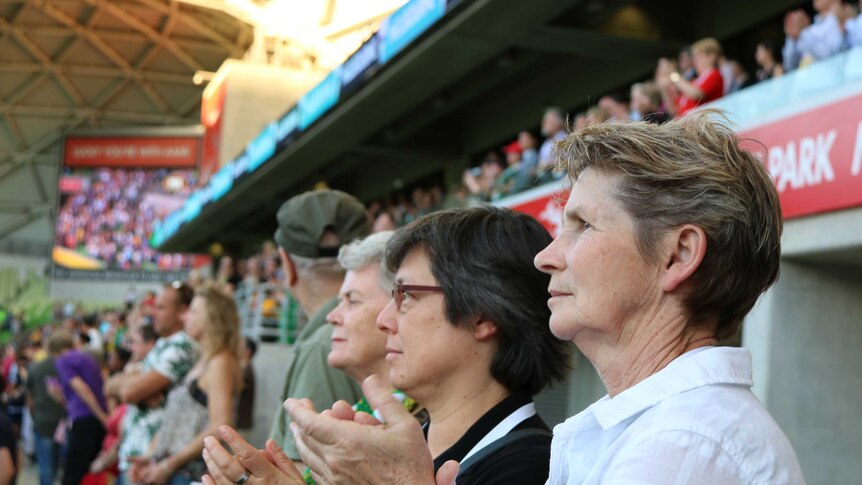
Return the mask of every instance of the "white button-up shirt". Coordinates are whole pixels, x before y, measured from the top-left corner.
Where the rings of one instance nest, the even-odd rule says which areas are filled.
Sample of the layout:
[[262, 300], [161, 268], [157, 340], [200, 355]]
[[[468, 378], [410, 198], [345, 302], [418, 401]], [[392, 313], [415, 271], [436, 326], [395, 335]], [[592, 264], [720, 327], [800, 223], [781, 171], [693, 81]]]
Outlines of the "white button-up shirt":
[[692, 484], [805, 484], [795, 452], [786, 437], [750, 389], [752, 385], [751, 356], [746, 348], [708, 347], [691, 351], [676, 359], [663, 369], [611, 399], [607, 395], [576, 416], [555, 427], [552, 444], [549, 485], [595, 484], [655, 485]]

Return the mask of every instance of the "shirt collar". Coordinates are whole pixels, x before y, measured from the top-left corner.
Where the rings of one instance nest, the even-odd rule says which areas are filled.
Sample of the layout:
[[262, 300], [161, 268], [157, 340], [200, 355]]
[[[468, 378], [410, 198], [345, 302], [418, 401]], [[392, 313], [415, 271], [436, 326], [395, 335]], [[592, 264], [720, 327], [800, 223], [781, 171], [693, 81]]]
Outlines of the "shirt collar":
[[[439, 455], [434, 461], [436, 470], [445, 462], [451, 460], [462, 461], [465, 455], [501, 421], [522, 406], [533, 401], [529, 394], [522, 392], [514, 392], [488, 411], [468, 429], [460, 439], [448, 449]], [[427, 438], [427, 426], [424, 430]]]
[[691, 351], [675, 359], [663, 369], [613, 398], [606, 396], [592, 405], [590, 409], [603, 429], [608, 429], [634, 416], [671, 396], [708, 385], [722, 384], [752, 387], [751, 353], [745, 348], [721, 347], [710, 347]]

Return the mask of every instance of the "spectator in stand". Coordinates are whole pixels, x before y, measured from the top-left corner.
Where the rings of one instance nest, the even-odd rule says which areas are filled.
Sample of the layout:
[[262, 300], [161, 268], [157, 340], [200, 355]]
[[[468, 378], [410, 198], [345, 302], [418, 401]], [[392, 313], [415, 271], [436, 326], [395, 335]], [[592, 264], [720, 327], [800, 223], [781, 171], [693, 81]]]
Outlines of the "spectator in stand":
[[240, 343], [239, 318], [236, 305], [233, 299], [214, 285], [207, 285], [198, 289], [184, 317], [185, 333], [197, 342], [201, 350], [201, 357], [187, 374], [181, 384], [174, 387], [167, 396], [160, 428], [153, 438], [150, 458], [135, 458], [130, 475], [133, 480], [148, 484], [188, 485], [199, 480], [205, 468], [201, 454], [204, 436], [215, 433], [220, 425], [233, 425], [235, 399], [241, 386], [241, 371], [238, 355]]
[[103, 380], [99, 364], [87, 353], [74, 349], [72, 336], [62, 330], [52, 333], [48, 346], [50, 354], [55, 358], [62, 394], [58, 394], [56, 386], [48, 384], [50, 392], [65, 403], [68, 419], [70, 423], [67, 436], [67, 451], [62, 481], [63, 485], [78, 485], [87, 473], [90, 465], [99, 453], [107, 422], [107, 406], [103, 392]]
[[859, 10], [855, 9], [849, 4], [843, 6], [838, 13], [839, 20], [843, 27], [846, 34], [847, 47], [852, 48], [862, 46], [862, 12], [862, 0], [859, 1]]
[[525, 130], [520, 132], [518, 136], [518, 143], [521, 149], [521, 167], [516, 184], [516, 190], [518, 191], [526, 189], [534, 185], [538, 163], [538, 146], [536, 138], [531, 132]]
[[693, 61], [698, 77], [692, 82], [687, 81], [676, 71], [669, 71], [666, 59], [660, 60], [657, 72], [657, 83], [662, 91], [665, 106], [671, 115], [678, 117], [683, 116], [699, 105], [719, 99], [723, 95], [724, 89], [724, 83], [721, 75], [717, 67], [718, 59], [721, 52], [720, 44], [714, 38], [706, 38], [692, 44]]
[[236, 413], [235, 424], [237, 430], [249, 432], [253, 428], [254, 422], [254, 406], [256, 390], [256, 378], [253, 363], [252, 361], [257, 350], [257, 344], [251, 337], [245, 336], [243, 346], [243, 351], [241, 355], [242, 379], [242, 387], [236, 401]]
[[732, 90], [732, 84], [734, 76], [732, 61], [721, 52], [718, 59], [718, 69], [722, 77], [724, 89], [723, 90], [723, 95], [731, 94]]
[[452, 208], [466, 207], [469, 203], [468, 198], [468, 192], [465, 186], [461, 184], [452, 184], [449, 189], [449, 190], [444, 199], [443, 207], [447, 209]]
[[639, 121], [644, 121], [661, 124], [669, 121], [669, 116], [661, 108], [661, 92], [656, 84], [650, 81], [634, 84], [631, 89], [631, 99], [632, 117]]
[[392, 215], [388, 210], [381, 210], [374, 219], [372, 228], [372, 232], [375, 233], [384, 231], [393, 230], [397, 227], [396, 221]]
[[691, 47], [686, 47], [681, 49], [677, 58], [677, 64], [679, 72], [683, 79], [690, 81], [693, 81], [698, 76], [692, 61]]
[[609, 120], [610, 118], [610, 113], [604, 108], [600, 106], [595, 106], [589, 109], [588, 109], [583, 118], [583, 126], [593, 126], [601, 124]]
[[21, 430], [26, 404], [26, 393], [27, 359], [22, 350], [18, 348], [17, 344], [10, 344], [7, 348], [7, 361], [5, 364], [8, 370], [4, 372], [5, 378], [5, 388], [2, 393], [2, 402], [5, 406], [0, 411], [5, 412], [7, 416], [12, 422], [15, 433], [17, 437], [21, 437]]
[[131, 457], [145, 455], [161, 422], [166, 394], [174, 385], [182, 380], [197, 360], [198, 350], [196, 345], [183, 330], [183, 318], [195, 292], [185, 283], [175, 282], [164, 287], [156, 302], [154, 327], [160, 337], [141, 365], [133, 372], [113, 376], [106, 385], [106, 394], [115, 397], [128, 404], [123, 426], [124, 434], [119, 452], [121, 476], [124, 483], [133, 483], [126, 480]]
[[507, 196], [513, 193], [518, 189], [517, 184], [518, 176], [521, 170], [521, 148], [518, 142], [514, 141], [503, 148], [503, 152], [506, 158], [507, 166], [505, 170], [497, 177], [492, 193], [491, 200], [498, 200]]
[[97, 354], [103, 354], [105, 350], [104, 347], [104, 340], [98, 326], [98, 315], [94, 313], [85, 316], [82, 320], [83, 327], [81, 331], [82, 333], [86, 333], [89, 339], [88, 346], [91, 351]]
[[752, 82], [748, 73], [738, 61], [732, 59], [728, 61], [730, 76], [730, 82], [727, 90], [725, 94], [729, 94], [734, 93], [751, 85]]
[[[13, 429], [11, 421], [6, 417], [4, 413], [0, 412], [0, 485], [15, 485], [19, 469], [18, 466], [18, 457], [17, 438]], [[2, 376], [0, 376], [0, 384], [2, 384]]]
[[[125, 419], [125, 415], [128, 405], [123, 403], [118, 403], [115, 397], [108, 396], [109, 401], [113, 400], [116, 406], [109, 416], [107, 432], [100, 453], [90, 466], [90, 473], [104, 476], [107, 472], [118, 477], [120, 473], [119, 464], [119, 449], [122, 432], [122, 423]], [[131, 353], [129, 362], [123, 370], [124, 373], [134, 375], [139, 373], [141, 364], [143, 360], [154, 346], [158, 337], [152, 324], [146, 323], [137, 326], [129, 331], [129, 348]]]
[[59, 463], [61, 445], [54, 440], [54, 434], [61, 420], [67, 415], [64, 406], [51, 397], [46, 384], [47, 380], [58, 378], [54, 357], [49, 354], [45, 359], [31, 365], [27, 382], [28, 398], [28, 404], [34, 423], [36, 459], [38, 464], [40, 485], [53, 485]]
[[555, 151], [555, 147], [557, 143], [565, 138], [565, 112], [560, 107], [549, 107], [544, 113], [541, 124], [541, 132], [545, 139], [539, 150], [539, 157], [537, 171], [537, 175], [541, 178], [543, 182], [548, 179], [556, 180], [563, 177], [563, 173], [555, 170], [557, 163], [557, 157]]
[[[499, 155], [495, 150], [487, 153], [480, 166], [466, 170], [462, 178], [464, 185], [469, 191], [471, 195], [471, 201], [475, 204], [490, 201], [497, 178], [505, 168]], [[405, 223], [411, 222], [405, 219]]]
[[601, 108], [608, 114], [608, 120], [621, 121], [631, 120], [631, 114], [629, 108], [629, 104], [622, 95], [615, 93], [616, 94], [607, 95], [600, 98], [597, 106]]
[[781, 77], [784, 73], [784, 68], [777, 60], [775, 56], [775, 50], [772, 41], [767, 39], [758, 43], [755, 53], [755, 59], [759, 67], [756, 73], [756, 82], [759, 82], [774, 78]]
[[845, 45], [844, 33], [838, 15], [842, 8], [841, 0], [813, 0], [813, 5], [816, 12], [813, 24], [810, 17], [801, 9], [789, 12], [784, 18], [784, 30], [786, 35], [785, 44], [782, 51], [785, 71], [789, 71], [832, 56], [844, 49]]
[[[370, 231], [364, 205], [351, 195], [336, 190], [318, 190], [304, 193], [291, 198], [282, 205], [277, 214], [279, 228], [274, 235], [285, 270], [286, 283], [291, 293], [309, 319], [297, 338], [294, 359], [287, 372], [280, 402], [290, 397], [307, 398], [319, 409], [326, 409], [339, 399], [354, 403], [361, 398], [361, 390], [355, 381], [341, 371], [327, 365], [327, 357], [332, 349], [332, 326], [327, 324], [326, 316], [338, 303], [337, 295], [344, 278], [344, 271], [337, 261], [338, 251], [343, 245], [368, 235]], [[289, 428], [290, 420], [283, 407], [279, 405], [270, 436], [285, 452], [290, 459], [299, 462], [301, 458]]]

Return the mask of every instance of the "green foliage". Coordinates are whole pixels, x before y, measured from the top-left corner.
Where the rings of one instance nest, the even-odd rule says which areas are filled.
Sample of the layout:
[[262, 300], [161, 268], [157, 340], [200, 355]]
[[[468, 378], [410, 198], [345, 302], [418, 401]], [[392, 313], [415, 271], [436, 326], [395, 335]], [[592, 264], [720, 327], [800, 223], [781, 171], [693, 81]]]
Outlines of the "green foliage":
[[[39, 272], [31, 270], [23, 274], [18, 268], [10, 267], [2, 267], [0, 271], [0, 306], [8, 313], [13, 315], [22, 314], [28, 330], [51, 323], [53, 315], [51, 301], [48, 295], [48, 277]], [[11, 335], [5, 336], [0, 334], [0, 343], [4, 338], [11, 339]]]

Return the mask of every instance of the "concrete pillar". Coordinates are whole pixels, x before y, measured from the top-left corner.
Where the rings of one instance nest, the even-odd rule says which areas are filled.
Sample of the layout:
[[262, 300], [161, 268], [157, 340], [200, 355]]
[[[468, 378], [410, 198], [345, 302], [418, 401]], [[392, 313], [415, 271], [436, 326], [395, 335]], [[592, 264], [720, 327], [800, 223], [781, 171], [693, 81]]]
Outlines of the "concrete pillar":
[[862, 386], [862, 269], [851, 266], [808, 261], [797, 262], [786, 260], [782, 263], [780, 280], [765, 296], [746, 322], [743, 335], [743, 345], [753, 350], [755, 391], [793, 444], [808, 484], [857, 483], [862, 473]]

